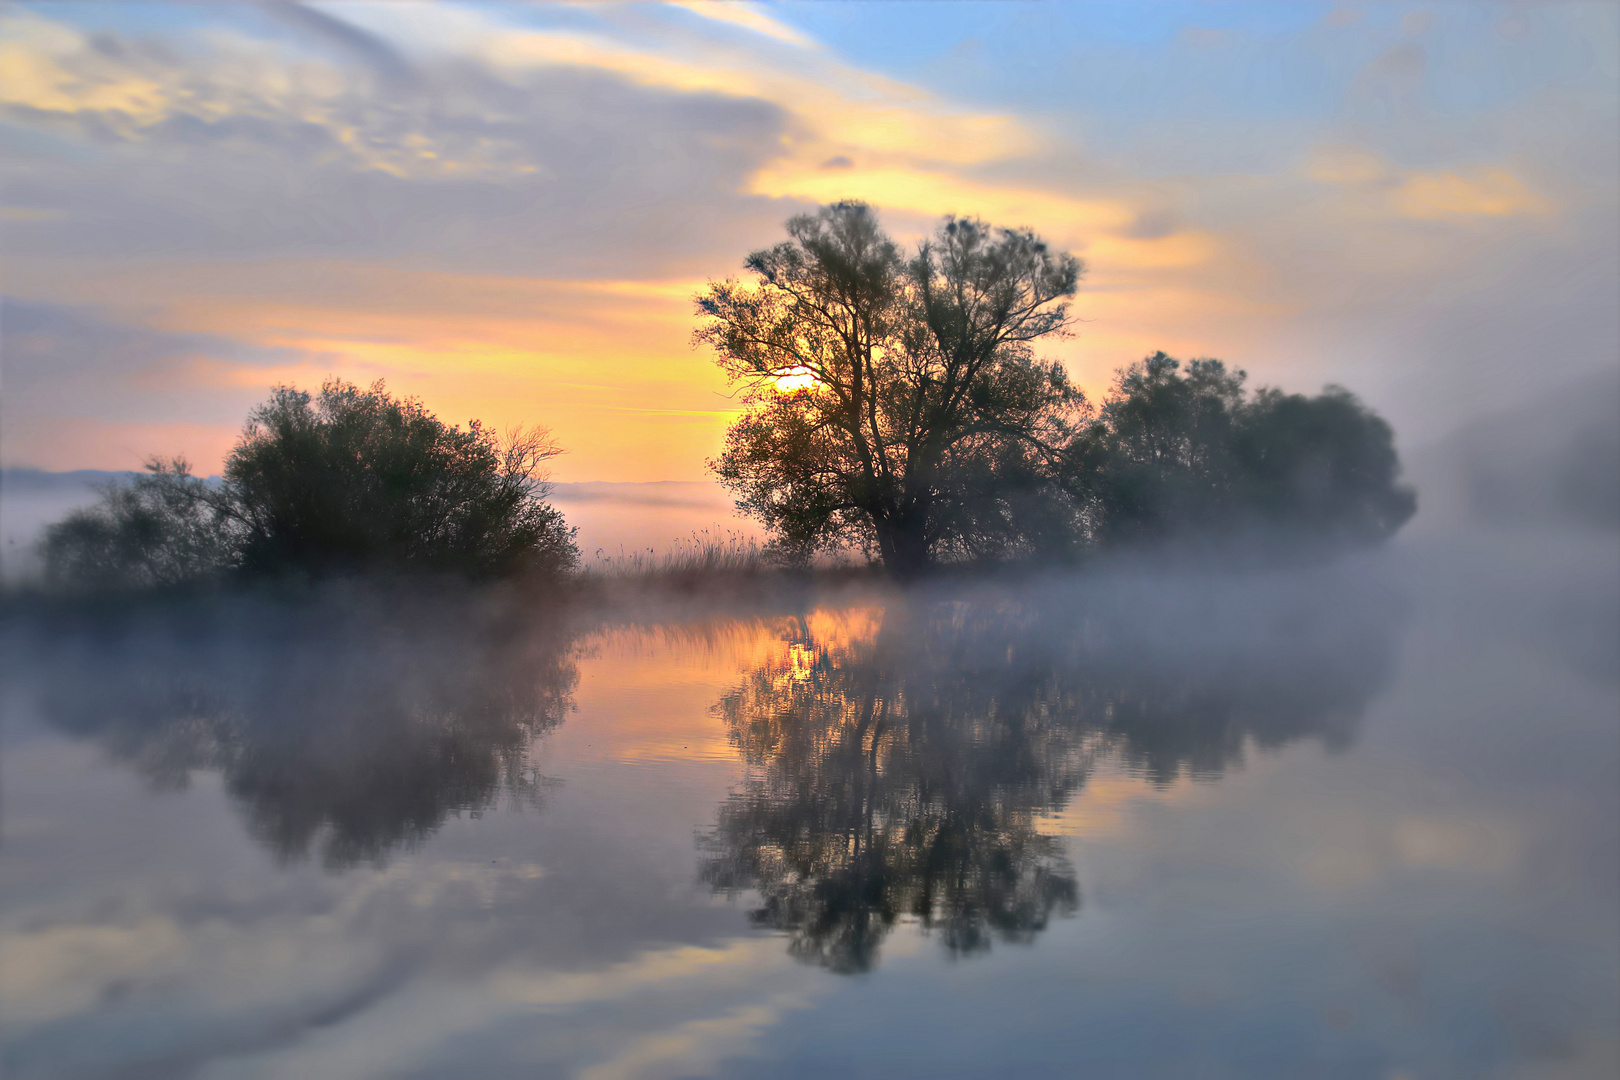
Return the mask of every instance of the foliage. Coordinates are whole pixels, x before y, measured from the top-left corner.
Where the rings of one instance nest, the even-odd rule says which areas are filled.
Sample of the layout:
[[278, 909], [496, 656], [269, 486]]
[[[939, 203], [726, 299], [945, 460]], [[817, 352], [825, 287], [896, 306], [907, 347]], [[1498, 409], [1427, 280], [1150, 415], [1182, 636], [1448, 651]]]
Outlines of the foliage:
[[167, 462], [154, 458], [147, 463], [147, 471], [126, 482], [105, 485], [99, 502], [47, 527], [40, 546], [49, 582], [96, 589], [168, 587], [217, 574], [235, 563], [234, 529], [220, 511], [205, 481], [192, 475], [184, 458]]
[[1243, 375], [1214, 360], [1194, 360], [1182, 374], [1179, 363], [1161, 352], [1126, 370], [1103, 408], [1094, 414], [1059, 364], [1036, 358], [1034, 344], [1064, 332], [1082, 265], [1072, 256], [1054, 254], [1030, 232], [992, 228], [977, 219], [952, 217], [907, 261], [862, 203], [845, 202], [788, 221], [789, 240], [747, 257], [754, 284], [713, 283], [698, 297], [699, 341], [712, 345], [747, 405], [713, 467], [744, 509], [766, 525], [779, 548], [803, 558], [816, 551], [854, 545], [906, 578], [942, 561], [1072, 556], [1091, 547], [1201, 539], [1225, 547], [1275, 531], [1332, 545], [1378, 542], [1393, 534], [1415, 510], [1412, 492], [1396, 483], [1399, 468], [1390, 427], [1341, 388], [1310, 398], [1268, 390], [1246, 396]]
[[417, 400], [391, 398], [380, 381], [367, 390], [331, 379], [317, 396], [282, 386], [251, 415], [244, 435], [225, 463], [225, 499], [244, 532], [240, 553], [244, 570], [257, 573], [346, 570], [382, 566], [494, 576], [522, 570], [556, 571], [570, 567], [578, 556], [560, 513], [545, 503], [540, 465], [559, 451], [541, 431], [515, 431], [504, 443], [474, 420], [466, 431], [440, 422]]
[[444, 572], [477, 577], [567, 570], [577, 561], [572, 530], [546, 501], [541, 465], [558, 451], [542, 431], [514, 430], [504, 441], [475, 421], [466, 430], [441, 422], [418, 401], [391, 397], [380, 381], [365, 391], [341, 380], [328, 380], [317, 396], [283, 386], [251, 414], [243, 435], [227, 459], [223, 484], [215, 487], [191, 475], [185, 461], [150, 464], [148, 474], [104, 490], [101, 503], [48, 528], [41, 548], [49, 578], [59, 584], [89, 588], [170, 586], [226, 570], [254, 576], [314, 575], [381, 569]]
[[696, 301], [703, 323], [696, 336], [716, 349], [721, 367], [741, 387], [748, 410], [732, 428], [715, 469], [746, 509], [764, 522], [784, 549], [804, 554], [848, 544], [876, 553], [897, 574], [913, 574], [942, 556], [995, 556], [1025, 544], [1016, 493], [1050, 473], [1081, 415], [1083, 400], [1059, 364], [1037, 360], [1032, 343], [1062, 331], [1081, 268], [1079, 259], [1053, 253], [1030, 232], [993, 228], [974, 218], [951, 218], [907, 261], [865, 204], [845, 201], [788, 221], [789, 240], [747, 257], [755, 283], [715, 282]]
[[1416, 510], [1413, 492], [1397, 483], [1399, 464], [1389, 426], [1339, 387], [1312, 398], [1268, 388], [1246, 397], [1243, 371], [1228, 371], [1219, 360], [1192, 360], [1183, 376], [1178, 361], [1160, 352], [1124, 371], [1096, 421], [1071, 444], [1064, 474], [1071, 491], [1090, 507], [1096, 541], [1105, 546], [1224, 541], [1254, 543], [1259, 536], [1333, 546], [1381, 542], [1400, 528]]

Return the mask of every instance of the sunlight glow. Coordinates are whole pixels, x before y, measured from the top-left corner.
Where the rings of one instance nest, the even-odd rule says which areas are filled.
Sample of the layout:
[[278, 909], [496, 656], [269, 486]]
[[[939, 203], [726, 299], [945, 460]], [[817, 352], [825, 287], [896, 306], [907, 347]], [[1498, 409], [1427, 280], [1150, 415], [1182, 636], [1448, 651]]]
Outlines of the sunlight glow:
[[[1152, 122], [1124, 129], [1136, 92], [1035, 99], [1019, 80], [988, 93], [986, 41], [965, 37], [928, 64], [894, 63], [823, 40], [789, 9], [691, 0], [675, 8], [579, 5], [538, 12], [453, 4], [319, 8], [352, 36], [280, 31], [234, 9], [195, 8], [185, 20], [105, 29], [66, 5], [0, 14], [0, 122], [20, 133], [8, 165], [6, 297], [105, 324], [103, 372], [79, 375], [86, 342], [42, 343], [38, 393], [8, 366], [7, 462], [66, 468], [137, 465], [152, 431], [211, 471], [251, 398], [279, 380], [382, 377], [452, 418], [548, 424], [570, 449], [558, 472], [581, 479], [703, 479], [737, 405], [707, 350], [692, 348], [692, 296], [708, 281], [739, 275], [746, 252], [780, 240], [782, 221], [819, 203], [862, 198], [907, 247], [949, 212], [1025, 228], [1086, 260], [1071, 338], [1041, 344], [1095, 398], [1118, 368], [1156, 349], [1224, 357], [1275, 384], [1354, 364], [1343, 376], [1376, 401], [1433, 358], [1410, 308], [1374, 317], [1376, 348], [1340, 332], [1344, 308], [1474, 277], [1501, 302], [1546, 305], [1553, 277], [1514, 284], [1524, 262], [1508, 244], [1534, 231], [1562, 263], [1605, 236], [1612, 193], [1593, 132], [1612, 133], [1612, 52], [1597, 27], [1546, 16], [1542, 57], [1440, 18], [1401, 30], [1429, 41], [1423, 85], [1401, 81], [1414, 46], [1360, 54], [1349, 43], [1372, 25], [1326, 22], [1337, 38], [1274, 36], [1270, 46], [1302, 57], [1333, 49], [1337, 104], [1283, 120], [1211, 97], [1208, 135]], [[1428, 84], [1460, 75], [1437, 39], [1448, 34], [1498, 65], [1544, 65], [1538, 78], [1573, 80], [1552, 97], [1481, 107], [1465, 125]], [[1189, 32], [1201, 69], [1220, 80], [1246, 64], [1233, 39]], [[656, 132], [632, 130], [647, 115], [674, 126], [671, 157], [631, 160]], [[1118, 47], [1150, 71], [1173, 72], [1183, 45]], [[1554, 120], [1596, 149], [1548, 165]], [[1600, 52], [1596, 68], [1553, 62], [1556, 37]], [[566, 103], [535, 96], [539, 80], [598, 88]], [[123, 332], [168, 338], [126, 361]], [[1419, 155], [1405, 132], [1417, 115], [1436, 133]], [[797, 371], [773, 380], [781, 394], [816, 385]], [[1449, 364], [1473, 365], [1478, 350], [1434, 329], [1457, 346]], [[1435, 319], [1476, 327], [1477, 315], [1436, 308]], [[105, 386], [99, 406], [82, 406], [81, 390]], [[1590, 343], [1550, 353], [1593, 356]], [[1287, 82], [1284, 68], [1250, 76]]]
[[790, 374], [778, 376], [774, 379], [774, 386], [776, 390], [784, 394], [791, 394], [803, 390], [812, 389], [819, 385], [819, 381], [814, 374], [808, 371], [799, 371]]

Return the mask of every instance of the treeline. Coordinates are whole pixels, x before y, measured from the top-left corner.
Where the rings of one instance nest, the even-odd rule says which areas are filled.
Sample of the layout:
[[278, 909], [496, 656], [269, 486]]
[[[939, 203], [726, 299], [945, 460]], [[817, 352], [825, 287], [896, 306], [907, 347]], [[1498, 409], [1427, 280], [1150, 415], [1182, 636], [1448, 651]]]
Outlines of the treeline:
[[1066, 559], [1100, 548], [1173, 545], [1242, 555], [1259, 549], [1322, 552], [1387, 538], [1412, 515], [1415, 497], [1401, 484], [1390, 428], [1341, 389], [1311, 399], [1269, 390], [1246, 396], [1242, 376], [1209, 359], [1187, 367], [1160, 353], [1127, 370], [1100, 409], [1088, 402], [1059, 363], [1038, 357], [1035, 344], [1064, 334], [1083, 264], [1024, 230], [995, 229], [974, 218], [950, 218], [908, 257], [882, 230], [869, 207], [851, 201], [790, 220], [787, 240], [745, 260], [753, 282], [714, 282], [698, 298], [699, 340], [711, 345], [747, 405], [714, 468], [745, 509], [766, 524], [784, 553], [801, 558], [847, 546], [865, 550], [899, 576], [912, 576], [940, 563], [965, 560]]
[[[840, 203], [788, 222], [789, 240], [746, 259], [754, 283], [714, 282], [697, 298], [698, 340], [712, 345], [747, 406], [712, 467], [772, 537], [770, 553], [785, 564], [804, 564], [824, 553], [860, 552], [903, 579], [948, 563], [1071, 562], [1100, 551], [1166, 549], [1233, 562], [1315, 557], [1386, 540], [1415, 512], [1387, 424], [1341, 388], [1312, 397], [1244, 388], [1245, 375], [1207, 358], [1184, 365], [1161, 352], [1129, 367], [1100, 406], [1087, 401], [1059, 363], [1037, 357], [1036, 343], [1064, 333], [1083, 264], [1025, 232], [953, 217], [907, 258], [862, 203]], [[312, 578], [363, 572], [448, 574], [472, 578], [559, 578], [578, 566], [573, 531], [547, 501], [542, 465], [559, 450], [542, 431], [515, 431], [502, 438], [474, 421], [465, 429], [443, 423], [419, 402], [332, 379], [316, 395], [283, 386], [253, 412], [217, 484], [193, 476], [183, 460], [151, 463], [146, 474], [108, 488], [98, 504], [46, 529], [41, 551], [50, 582], [85, 589], [165, 587], [206, 580]]]

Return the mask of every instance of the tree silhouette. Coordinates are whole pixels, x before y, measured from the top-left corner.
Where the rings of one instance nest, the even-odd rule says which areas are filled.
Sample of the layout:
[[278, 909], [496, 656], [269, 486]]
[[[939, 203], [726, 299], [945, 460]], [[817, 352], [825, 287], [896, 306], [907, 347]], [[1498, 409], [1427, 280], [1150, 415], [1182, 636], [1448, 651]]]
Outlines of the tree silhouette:
[[144, 473], [103, 486], [99, 502], [47, 527], [39, 547], [49, 580], [90, 590], [147, 589], [179, 586], [215, 575], [234, 563], [235, 545], [230, 526], [221, 516], [205, 481], [192, 475], [185, 459], [165, 461], [153, 458]]
[[1415, 512], [1414, 492], [1398, 483], [1400, 467], [1390, 427], [1346, 391], [1332, 387], [1314, 398], [1268, 389], [1247, 396], [1243, 371], [1229, 371], [1220, 360], [1193, 360], [1182, 374], [1180, 362], [1160, 352], [1124, 370], [1096, 420], [1072, 442], [1061, 473], [1075, 498], [1090, 508], [1097, 542], [1107, 547], [1183, 544], [1265, 547], [1271, 556], [1282, 543], [1301, 553], [1381, 542], [1396, 532]]
[[541, 464], [560, 451], [542, 431], [515, 431], [503, 442], [475, 421], [465, 430], [442, 423], [416, 400], [390, 397], [380, 382], [367, 389], [330, 379], [316, 396], [283, 386], [252, 414], [243, 436], [226, 461], [224, 499], [230, 517], [242, 527], [241, 565], [248, 572], [322, 571], [387, 566], [497, 576], [524, 570], [554, 571], [571, 567], [578, 556], [559, 512], [545, 503]]
[[1035, 345], [1064, 333], [1083, 264], [1024, 230], [994, 229], [977, 219], [951, 217], [907, 260], [864, 203], [842, 201], [787, 222], [788, 240], [746, 258], [754, 283], [714, 282], [697, 299], [698, 341], [709, 344], [747, 404], [712, 468], [787, 555], [801, 560], [818, 551], [853, 546], [875, 556], [899, 578], [912, 578], [940, 562], [1069, 559], [1096, 547], [1172, 544], [1271, 559], [1381, 542], [1400, 528], [1416, 509], [1412, 491], [1398, 484], [1399, 464], [1389, 426], [1341, 388], [1311, 398], [1270, 389], [1246, 395], [1243, 374], [1209, 358], [1182, 364], [1160, 352], [1126, 369], [1099, 411], [1092, 410], [1059, 363], [1037, 359]]
[[1059, 364], [1037, 360], [1033, 343], [1062, 331], [1081, 268], [1079, 259], [1054, 253], [1030, 232], [993, 228], [974, 218], [951, 218], [908, 262], [865, 204], [845, 201], [788, 221], [789, 240], [747, 257], [756, 284], [712, 283], [696, 302], [704, 321], [696, 336], [716, 349], [721, 367], [741, 388], [749, 409], [731, 430], [715, 468], [746, 509], [761, 519], [785, 549], [799, 555], [850, 543], [875, 553], [897, 574], [910, 577], [941, 557], [998, 555], [1028, 543], [1017, 511], [1024, 505], [1001, 496], [1050, 471], [1080, 416], [1081, 399]]
[[472, 578], [561, 573], [577, 562], [572, 530], [546, 499], [543, 464], [560, 451], [543, 430], [514, 429], [503, 440], [474, 420], [467, 429], [443, 423], [417, 400], [390, 396], [380, 380], [367, 390], [333, 378], [316, 395], [283, 386], [251, 413], [243, 435], [227, 458], [222, 485], [213, 486], [191, 475], [185, 460], [150, 463], [147, 474], [107, 488], [100, 503], [47, 528], [41, 547], [48, 578], [58, 584], [92, 590], [181, 585], [224, 574], [313, 577], [358, 571], [449, 573]]

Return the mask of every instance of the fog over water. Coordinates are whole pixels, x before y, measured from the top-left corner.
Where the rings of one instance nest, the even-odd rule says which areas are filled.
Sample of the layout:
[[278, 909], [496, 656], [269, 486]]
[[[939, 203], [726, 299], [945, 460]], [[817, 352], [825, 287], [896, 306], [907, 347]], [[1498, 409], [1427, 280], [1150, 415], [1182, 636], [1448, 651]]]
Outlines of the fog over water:
[[[1021, 577], [943, 579], [904, 589], [868, 581], [697, 594], [612, 592], [592, 604], [493, 590], [336, 584], [294, 600], [246, 593], [115, 607], [42, 608], [15, 596], [3, 625], [4, 852], [0, 860], [0, 1062], [8, 1078], [938, 1076], [1589, 1078], [1620, 1068], [1620, 537], [1613, 514], [1620, 378], [1607, 375], [1506, 418], [1485, 418], [1411, 457], [1423, 511], [1388, 547], [1329, 565], [1235, 572], [1127, 558]], [[717, 502], [704, 485], [563, 485], [557, 502], [586, 529], [636, 551], [713, 523]], [[68, 499], [82, 476], [8, 484], [6, 498]]]
[[3, 1057], [7, 1077], [915, 1075], [1598, 1077], [1614, 1071], [1619, 1003], [1620, 564], [1613, 531], [1542, 526], [1417, 530], [1380, 552], [1325, 568], [1231, 574], [1124, 565], [1008, 583], [943, 582], [907, 591], [878, 588], [565, 613], [502, 595], [397, 595], [346, 588], [297, 605], [252, 600], [7, 621], [5, 648], [5, 858], [0, 861]]
[[[640, 552], [673, 553], [704, 539], [756, 538], [762, 535], [757, 525], [736, 513], [730, 497], [716, 482], [596, 483], [564, 483], [552, 485], [551, 500], [578, 531], [576, 539], [584, 566], [622, 561]], [[94, 470], [57, 472], [29, 469], [0, 470], [0, 580], [14, 585], [36, 579], [42, 567], [34, 547], [46, 526], [96, 501], [101, 487], [127, 474]]]
[[[341, 4], [0, 6], [0, 330], [0, 1080], [968, 1080], [1613, 1080], [1620, 1072], [1620, 85], [1620, 9], [1611, 4]], [[950, 212], [1018, 228], [1084, 260], [1069, 335], [1029, 339], [1101, 408], [1122, 368], [1158, 350], [1247, 370], [1250, 387], [1312, 394], [1339, 382], [1387, 423], [1418, 507], [1390, 540], [1326, 564], [1237, 514], [1219, 554], [1194, 529], [1173, 559], [1086, 535], [1066, 567], [946, 568], [905, 586], [826, 564], [812, 572], [640, 573], [705, 541], [735, 555], [762, 534], [711, 476], [746, 400], [693, 337], [695, 292], [738, 275], [791, 215], [850, 198], [869, 202], [909, 258]], [[564, 450], [548, 498], [576, 530], [582, 575], [485, 586], [336, 578], [275, 589], [251, 577], [146, 593], [49, 592], [35, 542], [152, 451], [219, 473], [250, 409], [274, 388], [332, 379], [371, 385], [488, 433], [544, 423]], [[1290, 499], [1328, 490], [1305, 468], [1277, 472]], [[1053, 488], [981, 487], [1045, 512]], [[394, 494], [356, 515], [366, 526], [413, 502]]]

